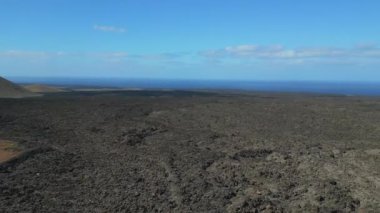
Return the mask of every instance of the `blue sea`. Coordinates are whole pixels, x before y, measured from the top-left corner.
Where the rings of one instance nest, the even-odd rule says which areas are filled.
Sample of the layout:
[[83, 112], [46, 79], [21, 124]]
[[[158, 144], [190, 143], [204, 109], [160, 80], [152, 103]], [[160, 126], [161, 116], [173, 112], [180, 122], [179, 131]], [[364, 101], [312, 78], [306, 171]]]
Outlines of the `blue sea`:
[[380, 82], [328, 82], [306, 81], [253, 81], [201, 80], [168, 80], [146, 79], [139, 79], [93, 78], [19, 78], [9, 78], [17, 83], [25, 83], [23, 84], [33, 83], [46, 84], [59, 86], [80, 87], [96, 87], [119, 88], [159, 89], [198, 90], [196, 89], [209, 90], [233, 90], [256, 91], [279, 92], [315, 93], [320, 94], [328, 94], [354, 96], [358, 95], [371, 96], [380, 96]]

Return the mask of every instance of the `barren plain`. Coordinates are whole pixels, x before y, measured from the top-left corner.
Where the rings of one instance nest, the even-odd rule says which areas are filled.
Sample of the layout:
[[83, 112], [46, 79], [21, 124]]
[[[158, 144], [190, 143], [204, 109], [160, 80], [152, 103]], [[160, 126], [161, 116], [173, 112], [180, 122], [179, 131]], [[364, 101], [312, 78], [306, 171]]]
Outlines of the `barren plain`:
[[0, 99], [0, 139], [17, 143], [23, 153], [0, 164], [0, 212], [380, 212], [380, 98], [371, 97], [326, 96], [307, 94], [289, 94], [255, 93], [235, 94], [207, 92], [173, 91], [132, 91], [108, 92], [78, 92], [47, 95], [43, 97], [22, 99]]

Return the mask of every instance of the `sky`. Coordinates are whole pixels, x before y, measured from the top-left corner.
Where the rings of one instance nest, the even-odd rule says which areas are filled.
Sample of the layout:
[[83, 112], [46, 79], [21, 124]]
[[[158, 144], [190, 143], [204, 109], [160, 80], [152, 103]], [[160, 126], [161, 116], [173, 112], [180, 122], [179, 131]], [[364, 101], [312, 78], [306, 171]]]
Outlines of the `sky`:
[[380, 1], [376, 0], [287, 0], [133, 0], [0, 0], [0, 75], [8, 77], [60, 77], [119, 78], [184, 79], [198, 79], [274, 81], [380, 81]]

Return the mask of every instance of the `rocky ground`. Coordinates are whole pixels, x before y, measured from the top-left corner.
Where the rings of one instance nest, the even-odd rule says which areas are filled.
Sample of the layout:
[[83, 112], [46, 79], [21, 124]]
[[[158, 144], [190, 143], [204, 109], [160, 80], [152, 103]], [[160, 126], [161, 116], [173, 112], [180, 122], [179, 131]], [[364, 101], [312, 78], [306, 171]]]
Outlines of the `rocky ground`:
[[132, 92], [70, 93], [27, 99], [0, 99], [0, 139], [16, 141], [25, 151], [20, 157], [0, 165], [0, 212], [253, 212], [380, 212], [380, 99], [375, 98], [253, 93], [240, 95], [186, 92], [162, 92], [130, 91]]

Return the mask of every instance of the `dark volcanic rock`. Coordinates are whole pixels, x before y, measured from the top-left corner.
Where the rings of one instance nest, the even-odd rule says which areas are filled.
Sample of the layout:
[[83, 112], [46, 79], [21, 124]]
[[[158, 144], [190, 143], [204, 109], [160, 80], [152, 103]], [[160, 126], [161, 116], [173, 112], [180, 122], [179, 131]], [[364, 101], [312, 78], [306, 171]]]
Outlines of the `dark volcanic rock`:
[[380, 133], [379, 129], [380, 111], [376, 109], [380, 102], [377, 98], [339, 97], [295, 95], [248, 94], [236, 95], [188, 92], [142, 91], [100, 92], [60, 93], [36, 99], [0, 99], [0, 138], [16, 141], [29, 151], [19, 158], [0, 166], [0, 212], [360, 212], [380, 212], [380, 192], [378, 188], [380, 176]]

